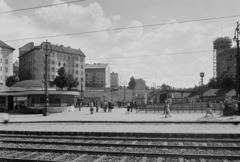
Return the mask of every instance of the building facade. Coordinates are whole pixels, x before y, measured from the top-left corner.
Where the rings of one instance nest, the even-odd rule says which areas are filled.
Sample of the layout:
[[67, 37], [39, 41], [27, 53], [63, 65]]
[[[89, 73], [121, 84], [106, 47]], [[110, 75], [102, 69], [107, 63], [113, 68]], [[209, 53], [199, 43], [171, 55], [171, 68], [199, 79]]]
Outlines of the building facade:
[[86, 76], [85, 75], [86, 80], [85, 85], [87, 89], [87, 87], [90, 88], [98, 89], [109, 88], [110, 86], [110, 69], [108, 65], [109, 64], [105, 64], [95, 63], [93, 64], [86, 64], [85, 70]]
[[5, 84], [8, 77], [13, 75], [13, 51], [16, 50], [5, 43], [1, 41], [0, 42], [0, 91], [4, 91], [6, 88]]
[[19, 76], [19, 65], [18, 61], [14, 61], [16, 62], [13, 64], [13, 75], [15, 76]]
[[143, 79], [139, 78], [140, 79], [135, 79], [136, 85], [135, 86], [135, 90], [144, 90], [145, 92], [145, 83], [146, 83]]
[[113, 88], [118, 88], [119, 86], [119, 77], [118, 73], [116, 73], [112, 72], [110, 75], [110, 86]]
[[221, 38], [217, 38], [214, 42], [214, 48], [216, 51], [216, 64], [214, 68], [216, 68], [216, 76], [217, 78], [221, 77], [224, 72], [226, 72], [231, 75], [231, 76], [235, 78], [236, 76], [236, 48], [232, 48], [232, 41], [230, 38], [226, 37], [219, 37]]
[[[47, 60], [48, 78], [49, 82], [53, 82], [55, 78], [58, 74], [57, 72], [59, 68], [64, 67], [66, 72], [72, 74], [74, 78], [78, 78], [79, 82], [81, 82], [79, 78], [83, 78], [83, 89], [84, 91], [85, 73], [85, 56], [83, 52], [79, 49], [74, 49], [70, 47], [65, 47], [62, 45], [52, 45], [51, 43], [51, 47], [48, 47], [48, 56]], [[35, 47], [33, 42], [30, 42], [19, 49], [19, 78], [22, 80], [38, 80], [42, 81], [44, 80], [45, 68], [45, 59], [46, 49], [46, 45], [44, 42], [43, 44]], [[78, 87], [79, 91], [81, 88], [81, 84], [80, 83]]]

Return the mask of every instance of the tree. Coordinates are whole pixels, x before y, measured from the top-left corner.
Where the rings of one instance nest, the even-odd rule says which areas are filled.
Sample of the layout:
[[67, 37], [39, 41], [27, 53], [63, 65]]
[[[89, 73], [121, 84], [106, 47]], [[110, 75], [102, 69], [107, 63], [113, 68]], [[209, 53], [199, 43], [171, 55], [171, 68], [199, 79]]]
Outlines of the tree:
[[219, 84], [216, 78], [212, 77], [213, 78], [210, 78], [208, 83], [207, 84], [208, 89], [209, 88], [213, 88], [214, 89], [219, 88]]
[[58, 76], [55, 78], [53, 83], [58, 87], [62, 89], [63, 89], [63, 88], [68, 86], [68, 79], [67, 75], [65, 71], [65, 69], [66, 68], [62, 67], [58, 70]]
[[134, 90], [136, 85], [136, 81], [135, 81], [134, 77], [131, 77], [129, 82], [128, 85], [131, 90], [132, 88], [132, 98], [134, 98]]
[[10, 87], [16, 83], [19, 82], [19, 78], [16, 76], [9, 76], [6, 81], [6, 86]]
[[74, 87], [77, 87], [79, 84], [78, 80], [76, 77], [75, 80], [72, 74], [67, 74], [68, 85], [67, 83], [67, 85], [69, 90], [70, 90]]
[[222, 88], [226, 88], [226, 89], [230, 88], [234, 88], [235, 86], [235, 79], [230, 75], [228, 74], [230, 73], [224, 72], [220, 78], [220, 83]]

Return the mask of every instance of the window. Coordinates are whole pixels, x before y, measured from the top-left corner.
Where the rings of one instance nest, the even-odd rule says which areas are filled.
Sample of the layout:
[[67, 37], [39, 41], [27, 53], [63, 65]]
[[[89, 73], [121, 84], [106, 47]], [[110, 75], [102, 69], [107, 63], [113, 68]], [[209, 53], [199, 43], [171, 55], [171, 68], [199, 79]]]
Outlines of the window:
[[8, 64], [8, 59], [5, 59], [5, 64]]
[[68, 63], [68, 67], [70, 67], [70, 63]]
[[55, 70], [53, 66], [52, 68], [52, 72], [56, 71]]
[[78, 68], [78, 64], [76, 64], [76, 68]]
[[7, 80], [8, 76], [5, 76], [5, 82]]
[[2, 63], [2, 58], [0, 58], [0, 63]]
[[81, 57], [80, 62], [84, 62], [84, 58], [82, 58]]
[[78, 70], [76, 70], [76, 74], [78, 74]]
[[59, 62], [59, 66], [61, 66], [61, 62]]
[[2, 80], [2, 74], [0, 77], [0, 80]]
[[70, 70], [68, 70], [69, 75], [70, 74]]
[[81, 75], [83, 75], [83, 71], [81, 71]]
[[74, 67], [74, 63], [72, 63], [72, 67]]
[[52, 79], [56, 78], [54, 77], [56, 76], [52, 75]]
[[68, 60], [70, 60], [70, 56], [68, 56]]
[[74, 74], [74, 70], [72, 70], [72, 74]]
[[82, 70], [83, 69], [83, 65], [81, 65]]
[[0, 67], [0, 71], [2, 72], [2, 67]]
[[50, 75], [48, 73], [48, 79], [50, 79]]
[[76, 57], [76, 61], [78, 61], [78, 57]]
[[66, 60], [66, 55], [64, 55], [64, 60]]
[[230, 55], [230, 60], [232, 57], [232, 55]]
[[53, 59], [51, 62], [54, 66], [55, 62]]
[[5, 67], [5, 71], [7, 74], [8, 70], [8, 67]]
[[66, 63], [64, 61], [63, 66], [66, 66]]

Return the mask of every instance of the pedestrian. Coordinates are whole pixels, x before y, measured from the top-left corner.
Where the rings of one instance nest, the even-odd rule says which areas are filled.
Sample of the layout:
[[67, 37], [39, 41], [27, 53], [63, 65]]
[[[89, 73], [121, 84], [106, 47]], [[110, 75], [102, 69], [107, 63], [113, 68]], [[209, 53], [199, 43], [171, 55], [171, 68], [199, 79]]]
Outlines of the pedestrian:
[[170, 110], [170, 101], [168, 99], [166, 103], [165, 114], [165, 118], [170, 117], [171, 117]]
[[127, 112], [129, 115], [130, 107], [130, 102], [127, 102]]
[[93, 102], [94, 101], [90, 102], [90, 109], [92, 115], [94, 110], [93, 106]]
[[212, 102], [209, 100], [207, 103], [206, 116], [204, 117], [208, 117], [208, 114], [211, 114], [213, 118], [212, 106]]
[[108, 112], [111, 112], [112, 107], [112, 103], [109, 99], [108, 104]]
[[224, 105], [223, 101], [221, 99], [220, 101], [219, 108], [220, 112], [219, 115], [223, 115]]
[[236, 120], [238, 112], [239, 111], [238, 106], [238, 102], [236, 101], [234, 101], [233, 104], [234, 116]]
[[228, 116], [229, 114], [229, 104], [228, 99], [225, 99], [224, 101], [224, 105], [223, 114], [224, 116]]
[[95, 103], [96, 105], [96, 112], [98, 112], [100, 103], [99, 102], [97, 99]]
[[104, 112], [106, 112], [108, 105], [107, 101], [105, 99], [103, 104]]
[[164, 105], [163, 110], [164, 108], [163, 112], [163, 115], [167, 114], [166, 113], [167, 100], [168, 99], [164, 100]]
[[134, 101], [133, 99], [130, 103], [130, 108], [131, 112], [132, 112], [134, 105]]

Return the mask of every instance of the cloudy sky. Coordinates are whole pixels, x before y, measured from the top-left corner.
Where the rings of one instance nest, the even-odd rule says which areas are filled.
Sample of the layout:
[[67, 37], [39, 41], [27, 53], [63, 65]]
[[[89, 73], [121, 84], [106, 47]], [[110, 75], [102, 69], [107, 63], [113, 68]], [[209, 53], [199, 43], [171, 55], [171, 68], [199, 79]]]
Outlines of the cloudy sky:
[[[86, 56], [86, 63], [108, 63], [110, 67], [111, 72], [119, 73], [122, 82], [127, 80], [132, 76], [146, 80], [148, 86], [156, 85], [157, 86], [166, 83], [176, 88], [191, 87], [198, 85], [200, 79], [199, 74], [202, 70], [205, 74], [204, 81], [205, 84], [213, 75], [213, 40], [218, 37], [225, 36], [233, 38], [236, 26], [236, 22], [240, 20], [240, 0], [133, 0], [88, 0], [72, 3], [16, 12], [5, 12], [19, 9], [47, 5], [62, 3], [77, 0], [0, 0], [0, 39], [16, 49], [14, 52], [14, 60], [18, 60], [18, 48], [29, 42], [33, 42], [38, 45], [47, 39], [53, 44], [68, 46], [82, 50]], [[48, 37], [59, 35], [70, 34], [73, 33], [79, 33], [79, 34], [57, 37]], [[36, 38], [34, 39], [24, 39], [26, 38]], [[235, 41], [232, 45], [236, 46]]]

